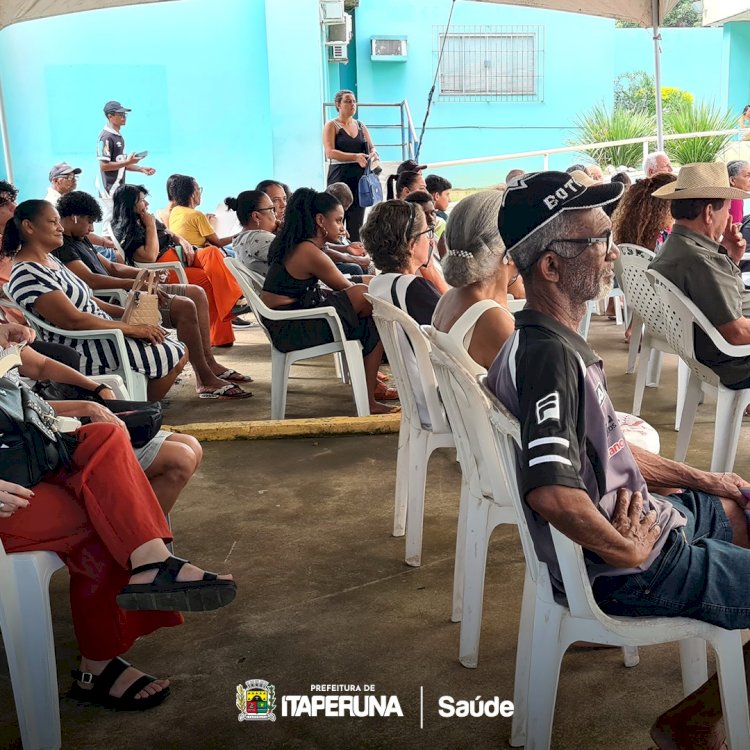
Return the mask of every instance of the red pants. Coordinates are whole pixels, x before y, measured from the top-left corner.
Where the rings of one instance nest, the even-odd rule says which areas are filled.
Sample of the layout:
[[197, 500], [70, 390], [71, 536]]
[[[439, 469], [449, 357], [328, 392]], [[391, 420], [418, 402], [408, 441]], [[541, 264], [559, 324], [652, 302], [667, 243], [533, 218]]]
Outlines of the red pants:
[[110, 424], [96, 423], [80, 428], [79, 442], [73, 457], [75, 469], [58, 471], [33, 488], [34, 495], [28, 508], [18, 510], [8, 519], [0, 519], [0, 536], [7, 553], [36, 550], [51, 550], [63, 559], [70, 573], [70, 598], [73, 622], [81, 654], [91, 660], [107, 660], [126, 652], [137, 638], [160, 628], [182, 624], [183, 618], [178, 612], [124, 611], [117, 606], [115, 597], [129, 580], [129, 557], [132, 551], [144, 543], [157, 538], [170, 541], [171, 533], [159, 504], [132, 450], [126, 432]]
[[[210, 246], [196, 250], [195, 266], [184, 268], [189, 282], [201, 286], [207, 294], [209, 309], [211, 346], [233, 343], [235, 339], [231, 323], [231, 310], [242, 295], [241, 289], [224, 262], [224, 255], [219, 248]], [[170, 249], [159, 258], [160, 261], [169, 262], [180, 261], [175, 251]], [[176, 275], [170, 272], [169, 283], [178, 283]]]

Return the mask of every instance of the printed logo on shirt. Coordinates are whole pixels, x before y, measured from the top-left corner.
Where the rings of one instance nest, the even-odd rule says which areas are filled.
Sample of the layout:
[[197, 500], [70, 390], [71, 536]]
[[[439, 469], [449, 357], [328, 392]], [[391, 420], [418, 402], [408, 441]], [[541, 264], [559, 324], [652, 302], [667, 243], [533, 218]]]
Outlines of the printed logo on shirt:
[[608, 455], [610, 459], [614, 457], [618, 453], [625, 448], [625, 442], [624, 438], [620, 438], [608, 448]]
[[549, 420], [560, 421], [560, 398], [558, 392], [552, 392], [537, 401], [535, 406], [537, 423], [539, 425]]
[[596, 394], [598, 403], [601, 407], [604, 401], [606, 396], [605, 391], [601, 383], [598, 383], [596, 387]]

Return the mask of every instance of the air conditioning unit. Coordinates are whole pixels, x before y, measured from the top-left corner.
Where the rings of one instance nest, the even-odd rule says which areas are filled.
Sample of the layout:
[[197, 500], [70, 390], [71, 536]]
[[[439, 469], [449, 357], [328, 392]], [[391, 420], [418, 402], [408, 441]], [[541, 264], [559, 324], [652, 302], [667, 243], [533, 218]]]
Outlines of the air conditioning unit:
[[348, 44], [352, 37], [352, 18], [350, 14], [345, 13], [344, 22], [333, 24], [326, 26], [326, 41], [329, 43], [339, 43]]
[[407, 60], [407, 37], [383, 36], [371, 38], [371, 60], [385, 62], [402, 62]]
[[344, 0], [320, 0], [321, 17], [321, 21], [324, 25], [341, 24], [345, 23], [345, 11]]
[[348, 56], [347, 45], [339, 42], [334, 42], [326, 44], [328, 51], [328, 60], [331, 62], [344, 63], [348, 63]]

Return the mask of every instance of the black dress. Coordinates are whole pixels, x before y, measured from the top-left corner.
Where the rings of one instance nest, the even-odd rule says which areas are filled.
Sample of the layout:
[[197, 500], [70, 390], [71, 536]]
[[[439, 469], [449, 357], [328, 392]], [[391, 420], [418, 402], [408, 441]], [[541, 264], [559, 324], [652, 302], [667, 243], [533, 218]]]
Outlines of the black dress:
[[[346, 227], [352, 242], [359, 241], [359, 232], [364, 220], [365, 209], [360, 207], [358, 199], [358, 183], [364, 172], [364, 168], [359, 166], [356, 162], [330, 163], [327, 180], [327, 186], [337, 182], [343, 182], [351, 189], [354, 200], [351, 207], [346, 211], [345, 216]], [[352, 138], [338, 121], [333, 121], [336, 130], [334, 145], [335, 149], [347, 153], [360, 153], [369, 154], [369, 149], [362, 124], [357, 120], [358, 130], [356, 137]]]
[[[273, 262], [270, 266], [262, 290], [296, 299], [294, 303], [278, 307], [277, 310], [295, 310], [329, 306], [335, 309], [340, 319], [347, 339], [361, 341], [364, 356], [370, 353], [380, 341], [373, 317], [358, 317], [346, 292], [319, 289], [317, 277], [301, 280], [291, 276], [282, 263]], [[270, 320], [263, 317], [263, 323], [266, 327], [277, 350], [287, 352], [333, 342], [333, 335], [329, 323], [322, 319], [280, 320]]]

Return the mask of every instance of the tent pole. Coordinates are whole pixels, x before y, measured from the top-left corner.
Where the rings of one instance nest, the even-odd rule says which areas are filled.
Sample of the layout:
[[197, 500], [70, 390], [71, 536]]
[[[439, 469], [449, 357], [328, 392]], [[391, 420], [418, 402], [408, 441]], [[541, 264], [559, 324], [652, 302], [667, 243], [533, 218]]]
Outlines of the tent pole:
[[660, 18], [659, 17], [659, 0], [652, 0], [653, 37], [654, 43], [655, 69], [656, 109], [657, 139], [657, 150], [664, 150], [663, 125], [663, 114], [661, 90], [661, 80], [660, 49], [659, 45], [661, 38], [659, 31]]
[[8, 136], [8, 132], [1, 81], [0, 79], [0, 138], [2, 139], [3, 153], [5, 163], [8, 183], [13, 184], [13, 171]]

